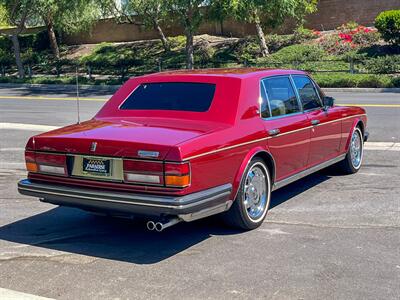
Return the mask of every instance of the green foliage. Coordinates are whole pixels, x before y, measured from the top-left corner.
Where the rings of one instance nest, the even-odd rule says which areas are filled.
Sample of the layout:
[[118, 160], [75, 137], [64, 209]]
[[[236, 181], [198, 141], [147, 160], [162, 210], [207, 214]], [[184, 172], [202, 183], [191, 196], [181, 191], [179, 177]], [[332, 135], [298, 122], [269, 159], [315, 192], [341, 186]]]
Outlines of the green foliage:
[[101, 14], [101, 12], [99, 4], [100, 2], [96, 0], [33, 0], [34, 12], [39, 20], [47, 19], [54, 23], [55, 28], [62, 32], [70, 34], [85, 31], [89, 31], [94, 23], [97, 21]]
[[13, 55], [12, 57], [11, 52], [3, 49], [0, 49], [0, 64], [6, 66], [8, 66], [12, 64], [14, 60]]
[[154, 28], [155, 23], [163, 22], [168, 16], [168, 12], [166, 4], [166, 1], [152, 0], [132, 0], [122, 1], [120, 8], [116, 7], [115, 0], [100, 1], [107, 6], [106, 9], [121, 22], [127, 22], [135, 24], [142, 24], [149, 28]]
[[[30, 48], [36, 51], [44, 51], [49, 49], [49, 41], [48, 36], [46, 31], [40, 31], [40, 32], [32, 34], [24, 34], [19, 36], [19, 38], [20, 46], [22, 50]], [[8, 37], [4, 36], [0, 36], [0, 49], [11, 52], [12, 48], [12, 44], [10, 39]]]
[[8, 12], [7, 12], [6, 8], [3, 3], [0, 2], [0, 28], [5, 28], [9, 27], [8, 20], [8, 15], [7, 17]]
[[318, 60], [322, 59], [325, 55], [325, 51], [316, 45], [298, 45], [294, 45], [283, 48], [277, 52], [272, 54], [266, 58], [260, 59], [260, 61], [264, 61], [266, 62], [270, 61], [285, 62], [304, 62], [309, 61]]
[[193, 0], [189, 1], [185, 0], [166, 0], [166, 8], [172, 15], [176, 16], [177, 21], [181, 24], [185, 31], [185, 32], [194, 34], [197, 30], [201, 24], [205, 17], [207, 12], [204, 6], [204, 0]]
[[400, 87], [400, 80], [394, 76], [384, 75], [358, 74], [345, 74], [341, 73], [331, 74], [317, 73], [312, 76], [321, 87], [360, 87], [377, 88], [396, 87]]
[[348, 32], [354, 30], [358, 27], [359, 27], [359, 24], [356, 22], [354, 21], [350, 21], [346, 23], [341, 25], [342, 26], [337, 27], [337, 30], [343, 32]]
[[377, 44], [380, 40], [381, 36], [380, 33], [375, 30], [368, 31], [360, 30], [359, 31], [354, 33], [352, 37], [353, 37], [353, 44], [357, 45], [358, 48], [363, 47], [368, 47], [372, 45]]
[[141, 62], [136, 59], [136, 53], [135, 49], [124, 47], [120, 47], [119, 49], [113, 45], [108, 43], [101, 43], [96, 47], [92, 53], [81, 58], [80, 62], [88, 66], [99, 69], [104, 68], [114, 67], [119, 68], [127, 68], [127, 67], [136, 65]]
[[21, 57], [23, 64], [31, 65], [36, 64], [39, 62], [39, 55], [35, 52], [34, 52], [32, 48], [29, 48], [22, 52]]
[[20, 45], [22, 49], [30, 48], [34, 50], [39, 51], [48, 50], [49, 48], [49, 40], [48, 36], [47, 31], [40, 31], [40, 32], [32, 34], [25, 34], [20, 36], [19, 39]]
[[294, 32], [293, 35], [295, 41], [299, 43], [305, 41], [313, 39], [317, 37], [314, 31], [309, 29], [305, 28], [301, 25], [302, 26], [297, 27]]
[[391, 56], [383, 56], [366, 60], [365, 67], [368, 72], [372, 73], [387, 74], [400, 73], [400, 55], [393, 55]]
[[382, 12], [376, 17], [375, 22], [375, 26], [379, 31], [385, 40], [390, 43], [400, 45], [400, 10], [391, 10]]
[[0, 36], [0, 49], [6, 51], [11, 51], [12, 46], [12, 42], [11, 41], [8, 37], [4, 36]]
[[238, 19], [251, 23], [262, 22], [268, 27], [275, 28], [281, 25], [285, 21], [287, 17], [292, 17], [296, 19], [299, 24], [303, 24], [305, 15], [315, 12], [317, 8], [317, 0], [272, 0], [268, 1], [252, 0], [238, 0], [236, 5], [235, 14]]

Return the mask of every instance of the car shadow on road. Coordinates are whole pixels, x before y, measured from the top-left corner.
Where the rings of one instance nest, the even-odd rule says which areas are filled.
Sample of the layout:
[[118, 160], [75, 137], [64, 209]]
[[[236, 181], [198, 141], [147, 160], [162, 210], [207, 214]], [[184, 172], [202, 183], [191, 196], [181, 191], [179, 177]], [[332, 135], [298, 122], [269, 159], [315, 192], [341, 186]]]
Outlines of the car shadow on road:
[[[154, 264], [181, 253], [185, 250], [214, 236], [245, 234], [243, 231], [232, 229], [224, 225], [218, 217], [212, 217], [189, 223], [180, 223], [160, 233], [154, 232], [149, 232], [146, 228], [144, 220], [128, 220], [102, 217], [92, 215], [77, 209], [62, 207], [56, 207], [45, 212], [11, 223], [0, 228], [0, 239], [12, 242], [66, 252], [138, 264]], [[286, 187], [274, 192], [271, 204], [272, 209], [301, 193], [329, 179], [331, 177], [323, 173], [316, 173]]]

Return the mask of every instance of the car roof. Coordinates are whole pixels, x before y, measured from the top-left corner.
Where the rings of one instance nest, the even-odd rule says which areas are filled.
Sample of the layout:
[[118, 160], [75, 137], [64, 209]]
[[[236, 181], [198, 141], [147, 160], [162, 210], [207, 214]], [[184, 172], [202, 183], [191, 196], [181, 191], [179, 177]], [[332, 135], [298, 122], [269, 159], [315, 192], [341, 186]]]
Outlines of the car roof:
[[163, 77], [168, 76], [168, 77], [176, 75], [177, 76], [213, 76], [222, 77], [247, 78], [259, 78], [277, 75], [300, 74], [307, 74], [303, 71], [286, 69], [278, 69], [256, 68], [218, 68], [214, 69], [206, 69], [184, 70], [176, 70], [160, 72], [147, 75], [142, 77]]

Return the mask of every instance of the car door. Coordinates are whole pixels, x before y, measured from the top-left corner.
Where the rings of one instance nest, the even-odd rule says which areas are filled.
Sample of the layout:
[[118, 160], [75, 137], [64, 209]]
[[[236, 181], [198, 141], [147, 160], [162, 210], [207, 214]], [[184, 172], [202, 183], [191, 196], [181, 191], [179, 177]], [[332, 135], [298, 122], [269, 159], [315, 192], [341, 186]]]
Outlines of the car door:
[[322, 95], [320, 95], [316, 85], [308, 76], [302, 75], [292, 75], [292, 78], [302, 105], [304, 113], [305, 113], [309, 121], [309, 125], [312, 126], [311, 132], [310, 151], [308, 162], [308, 166], [316, 165], [339, 155], [340, 151], [341, 133], [341, 114], [338, 109], [330, 108], [323, 108]]
[[289, 76], [277, 76], [275, 77], [269, 77], [261, 81], [261, 112], [266, 133], [270, 137], [267, 141], [269, 149], [275, 161], [276, 171], [276, 181], [279, 181], [303, 170], [306, 166], [309, 154], [310, 130], [309, 121], [306, 115], [303, 113], [290, 78]]

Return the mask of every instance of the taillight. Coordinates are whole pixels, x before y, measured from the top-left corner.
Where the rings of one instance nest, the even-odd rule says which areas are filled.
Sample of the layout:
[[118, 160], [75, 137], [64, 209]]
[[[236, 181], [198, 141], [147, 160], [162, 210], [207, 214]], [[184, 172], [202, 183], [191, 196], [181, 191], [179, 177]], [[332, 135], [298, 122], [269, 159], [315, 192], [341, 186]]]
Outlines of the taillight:
[[164, 184], [163, 175], [163, 166], [162, 162], [147, 161], [133, 160], [123, 160], [124, 177], [124, 181], [129, 182], [141, 184], [145, 184], [162, 185]]
[[40, 153], [36, 153], [32, 151], [26, 151], [25, 154], [26, 163], [26, 167], [28, 172], [37, 172], [49, 174], [61, 175], [66, 176], [67, 174], [66, 159], [66, 155], [62, 154]]
[[169, 162], [165, 163], [165, 182], [166, 186], [175, 187], [182, 187], [180, 188], [186, 187], [190, 185], [190, 167], [189, 163], [174, 163]]
[[25, 151], [25, 156], [26, 168], [28, 172], [36, 172], [38, 171], [38, 167], [35, 160], [35, 152], [31, 151]]

